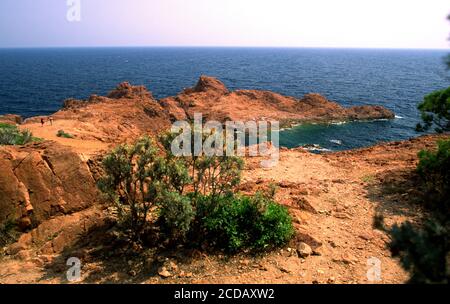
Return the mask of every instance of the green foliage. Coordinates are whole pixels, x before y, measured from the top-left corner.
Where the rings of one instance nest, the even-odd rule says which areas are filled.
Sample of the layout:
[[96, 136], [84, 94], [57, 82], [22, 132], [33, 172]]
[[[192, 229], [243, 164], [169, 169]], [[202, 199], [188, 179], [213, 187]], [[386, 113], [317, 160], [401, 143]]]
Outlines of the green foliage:
[[170, 192], [165, 195], [161, 203], [160, 214], [160, 221], [162, 227], [172, 239], [179, 240], [184, 240], [191, 228], [191, 224], [195, 217], [195, 213], [190, 199], [187, 197], [175, 192]]
[[[241, 180], [241, 172], [244, 167], [244, 163], [242, 159], [238, 157], [226, 156], [216, 156], [218, 155], [209, 156], [202, 154], [198, 156], [180, 157], [174, 156], [171, 150], [171, 143], [178, 134], [167, 133], [160, 136], [159, 140], [161, 142], [168, 159], [177, 159], [188, 171], [190, 180], [192, 184], [195, 196], [202, 195], [210, 195], [211, 198], [232, 193], [239, 184]], [[194, 147], [191, 147], [191, 151], [194, 152]], [[193, 141], [194, 133], [191, 134]]]
[[57, 135], [57, 137], [72, 139], [74, 138], [74, 136], [68, 133], [67, 133], [63, 130], [58, 130]]
[[437, 283], [448, 284], [450, 281], [450, 267], [449, 254], [450, 240], [449, 236], [450, 230], [438, 221], [429, 220], [425, 224], [423, 228], [415, 228], [411, 223], [407, 222], [399, 226], [395, 225], [391, 231], [392, 241], [390, 247], [393, 256], [400, 257], [403, 268], [411, 273], [410, 283]]
[[1, 123], [0, 121], [0, 129], [15, 129], [18, 128], [14, 125], [6, 123]]
[[139, 240], [142, 232], [148, 224], [151, 208], [155, 207], [161, 198], [161, 194], [166, 191], [164, 182], [166, 179], [163, 160], [157, 154], [157, 150], [150, 138], [144, 137], [131, 146], [127, 145], [123, 145], [118, 147], [105, 157], [102, 163], [105, 172], [105, 176], [98, 183], [99, 188], [116, 207], [122, 223], [127, 228], [131, 230], [132, 236], [135, 240]]
[[422, 151], [418, 154], [420, 160], [417, 169], [418, 174], [420, 175], [423, 187], [427, 194], [428, 200], [439, 208], [443, 212], [450, 212], [450, 140], [443, 140], [438, 142], [438, 147], [437, 151]]
[[15, 126], [7, 124], [0, 124], [0, 145], [24, 145], [33, 141], [37, 141], [37, 139], [33, 137], [31, 132], [29, 130], [25, 130], [21, 131]]
[[419, 104], [418, 109], [420, 110], [424, 124], [418, 124], [416, 129], [419, 131], [424, 131], [430, 129], [434, 124], [436, 132], [441, 133], [446, 131], [450, 131], [450, 87], [441, 91], [437, 91], [426, 96], [421, 104]]
[[126, 231], [130, 231], [134, 240], [139, 241], [143, 233], [149, 231], [149, 225], [158, 225], [164, 236], [174, 241], [186, 241], [188, 236], [192, 244], [198, 244], [204, 241], [215, 247], [223, 248], [231, 252], [247, 249], [261, 250], [274, 248], [287, 242], [293, 234], [292, 222], [287, 209], [273, 202], [275, 187], [271, 188], [267, 194], [259, 193], [253, 197], [236, 197], [236, 188], [239, 184], [243, 161], [237, 157], [225, 157], [201, 155], [194, 157], [178, 157], [171, 153], [170, 144], [173, 139], [171, 134], [160, 136], [162, 151], [147, 137], [142, 138], [133, 145], [121, 145], [103, 159], [104, 176], [98, 183], [99, 188], [116, 207], [121, 225]]
[[241, 158], [236, 157], [218, 156], [203, 156], [192, 159], [191, 166], [193, 172], [194, 190], [195, 194], [209, 195], [213, 198], [232, 193], [235, 188], [239, 185], [241, 178], [241, 174], [244, 164]]
[[243, 249], [264, 250], [271, 249], [284, 244], [292, 237], [294, 230], [292, 224], [292, 220], [286, 208], [266, 198], [258, 193], [254, 198], [250, 197], [222, 196], [216, 199], [214, 204], [209, 203], [212, 202], [208, 196], [199, 201], [198, 210], [198, 214], [203, 230], [206, 234], [206, 238], [215, 248], [223, 248], [230, 252], [236, 252]]

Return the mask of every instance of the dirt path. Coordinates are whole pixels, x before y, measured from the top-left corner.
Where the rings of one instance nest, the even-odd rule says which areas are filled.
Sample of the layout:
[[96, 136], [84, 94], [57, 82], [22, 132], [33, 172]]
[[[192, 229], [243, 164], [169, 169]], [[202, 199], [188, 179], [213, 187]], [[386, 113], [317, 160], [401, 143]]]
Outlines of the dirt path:
[[[103, 142], [99, 139], [95, 139], [95, 129], [87, 133], [84, 127], [82, 131], [78, 126], [80, 123], [76, 121], [66, 120], [55, 120], [51, 126], [47, 121], [43, 127], [40, 123], [27, 123], [19, 126], [21, 130], [30, 130], [33, 134], [33, 136], [41, 139], [54, 141], [66, 146], [73, 148], [75, 152], [87, 155], [92, 155], [102, 151], [107, 151], [111, 144]], [[66, 138], [58, 137], [57, 134], [59, 130], [63, 130], [76, 137], [73, 138]]]

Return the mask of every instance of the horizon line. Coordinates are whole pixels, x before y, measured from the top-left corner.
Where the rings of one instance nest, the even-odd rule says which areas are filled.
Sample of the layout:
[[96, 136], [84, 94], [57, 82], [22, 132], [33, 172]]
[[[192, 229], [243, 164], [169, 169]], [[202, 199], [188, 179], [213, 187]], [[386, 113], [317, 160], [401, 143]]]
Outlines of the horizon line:
[[246, 46], [212, 45], [128, 45], [130, 46], [113, 45], [95, 46], [88, 45], [84, 46], [0, 46], [0, 49], [75, 49], [79, 48], [88, 49], [113, 48], [183, 48], [244, 48], [251, 49], [249, 48], [258, 49], [352, 49], [359, 50], [357, 49], [376, 50], [421, 50], [450, 51], [450, 47], [446, 48], [438, 48], [416, 47], [371, 47], [325, 46]]

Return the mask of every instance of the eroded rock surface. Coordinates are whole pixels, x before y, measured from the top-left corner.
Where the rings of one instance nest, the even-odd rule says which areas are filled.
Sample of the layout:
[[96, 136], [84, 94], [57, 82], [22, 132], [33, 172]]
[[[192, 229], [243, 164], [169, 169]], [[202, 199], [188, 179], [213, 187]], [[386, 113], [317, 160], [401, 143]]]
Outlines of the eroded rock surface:
[[0, 224], [8, 220], [17, 221], [23, 230], [38, 226], [42, 222], [54, 216], [69, 214], [88, 208], [98, 202], [96, 186], [87, 164], [81, 157], [70, 149], [54, 142], [46, 142], [22, 147], [0, 147]]

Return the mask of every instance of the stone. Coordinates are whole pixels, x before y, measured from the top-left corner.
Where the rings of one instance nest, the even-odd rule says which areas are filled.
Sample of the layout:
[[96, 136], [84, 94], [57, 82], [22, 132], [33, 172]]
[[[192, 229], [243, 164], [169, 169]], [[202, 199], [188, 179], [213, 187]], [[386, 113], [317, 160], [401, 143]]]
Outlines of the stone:
[[342, 219], [351, 219], [351, 216], [344, 212], [337, 212], [333, 213], [333, 215], [335, 218]]
[[305, 258], [310, 256], [313, 252], [310, 246], [307, 244], [303, 242], [301, 242], [297, 247], [297, 252], [299, 257]]
[[168, 278], [172, 276], [172, 274], [168, 271], [166, 267], [161, 267], [158, 271], [158, 273], [161, 277], [166, 278]]
[[169, 269], [172, 271], [177, 271], [178, 269], [178, 267], [176, 263], [172, 261], [170, 261], [169, 264]]
[[318, 212], [316, 209], [306, 198], [302, 197], [297, 197], [293, 199], [297, 201], [296, 202], [297, 206], [302, 210], [315, 214], [319, 213]]

